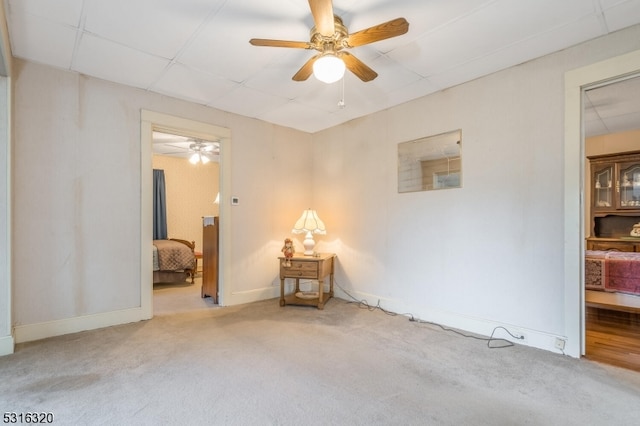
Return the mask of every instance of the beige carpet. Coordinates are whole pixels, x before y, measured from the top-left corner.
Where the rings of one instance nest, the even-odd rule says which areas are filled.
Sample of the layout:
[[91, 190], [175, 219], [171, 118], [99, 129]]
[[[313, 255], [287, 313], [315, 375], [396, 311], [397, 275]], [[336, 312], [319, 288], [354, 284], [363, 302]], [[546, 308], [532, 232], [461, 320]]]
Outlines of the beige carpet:
[[158, 284], [154, 285], [153, 298], [153, 308], [154, 315], [166, 315], [203, 309], [217, 308], [210, 297], [201, 298], [202, 278], [200, 274], [196, 274], [193, 285], [189, 279], [183, 283], [163, 284]]
[[490, 350], [485, 342], [468, 338], [402, 317], [365, 309], [338, 299], [330, 300], [323, 311], [310, 307], [280, 306], [276, 299], [241, 306], [220, 308], [210, 306], [174, 313], [159, 313], [153, 320], [64, 336], [18, 345], [15, 354], [0, 358], [0, 407], [2, 411], [29, 412], [49, 411], [55, 414], [55, 424], [67, 425], [417, 425], [637, 425], [640, 418], [640, 374], [521, 346]]

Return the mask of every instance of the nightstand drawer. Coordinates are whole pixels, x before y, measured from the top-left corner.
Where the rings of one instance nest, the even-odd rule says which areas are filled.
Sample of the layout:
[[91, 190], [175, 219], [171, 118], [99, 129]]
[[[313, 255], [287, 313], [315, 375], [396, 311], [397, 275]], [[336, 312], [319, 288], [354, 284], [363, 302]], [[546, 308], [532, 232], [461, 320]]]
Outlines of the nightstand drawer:
[[285, 267], [281, 265], [280, 271], [280, 275], [284, 277], [288, 277], [295, 278], [299, 277], [302, 278], [317, 278], [318, 270], [318, 263], [314, 262], [296, 261], [295, 260], [291, 262], [291, 267]]

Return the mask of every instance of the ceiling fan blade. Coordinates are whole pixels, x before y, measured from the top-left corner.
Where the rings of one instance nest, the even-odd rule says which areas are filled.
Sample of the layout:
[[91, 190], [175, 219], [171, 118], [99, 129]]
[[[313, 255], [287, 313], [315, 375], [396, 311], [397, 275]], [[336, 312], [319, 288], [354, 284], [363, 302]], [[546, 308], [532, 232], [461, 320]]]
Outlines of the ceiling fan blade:
[[249, 41], [251, 45], [258, 46], [277, 47], [294, 48], [311, 49], [312, 47], [309, 42], [293, 41], [280, 40], [264, 39], [256, 39], [254, 38]]
[[347, 69], [348, 69], [364, 82], [370, 81], [376, 78], [379, 75], [373, 70], [357, 58], [349, 53], [344, 51], [339, 52], [339, 56], [344, 62]]
[[317, 58], [322, 55], [318, 54], [309, 59], [298, 71], [292, 78], [295, 81], [305, 81], [310, 77], [313, 72], [313, 64]]
[[332, 0], [309, 0], [309, 3], [314, 20], [316, 30], [322, 35], [328, 37], [332, 37], [335, 31], [333, 7], [332, 6]]
[[158, 155], [179, 155], [188, 154], [189, 152], [185, 150], [180, 150], [182, 151], [178, 151], [164, 152], [158, 153]]
[[346, 40], [349, 47], [355, 47], [364, 45], [378, 41], [398, 36], [407, 33], [409, 25], [405, 18], [398, 18], [351, 34], [350, 34]]

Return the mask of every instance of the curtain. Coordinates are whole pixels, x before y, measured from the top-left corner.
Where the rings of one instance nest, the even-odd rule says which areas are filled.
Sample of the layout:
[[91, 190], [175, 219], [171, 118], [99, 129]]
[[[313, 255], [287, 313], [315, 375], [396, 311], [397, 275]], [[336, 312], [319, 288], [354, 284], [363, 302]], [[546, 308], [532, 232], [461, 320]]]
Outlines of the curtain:
[[153, 172], [153, 240], [168, 239], [167, 232], [166, 205], [165, 179], [164, 170], [154, 169]]

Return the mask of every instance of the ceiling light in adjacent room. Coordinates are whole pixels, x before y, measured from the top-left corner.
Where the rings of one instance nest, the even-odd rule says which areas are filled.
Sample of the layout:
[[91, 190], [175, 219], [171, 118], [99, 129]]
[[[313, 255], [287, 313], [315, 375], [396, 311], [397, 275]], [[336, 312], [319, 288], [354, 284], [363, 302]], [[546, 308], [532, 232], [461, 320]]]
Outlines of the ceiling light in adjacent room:
[[202, 154], [198, 152], [192, 154], [189, 160], [191, 164], [197, 164], [199, 161], [203, 164], [207, 164], [210, 160], [207, 156]]

